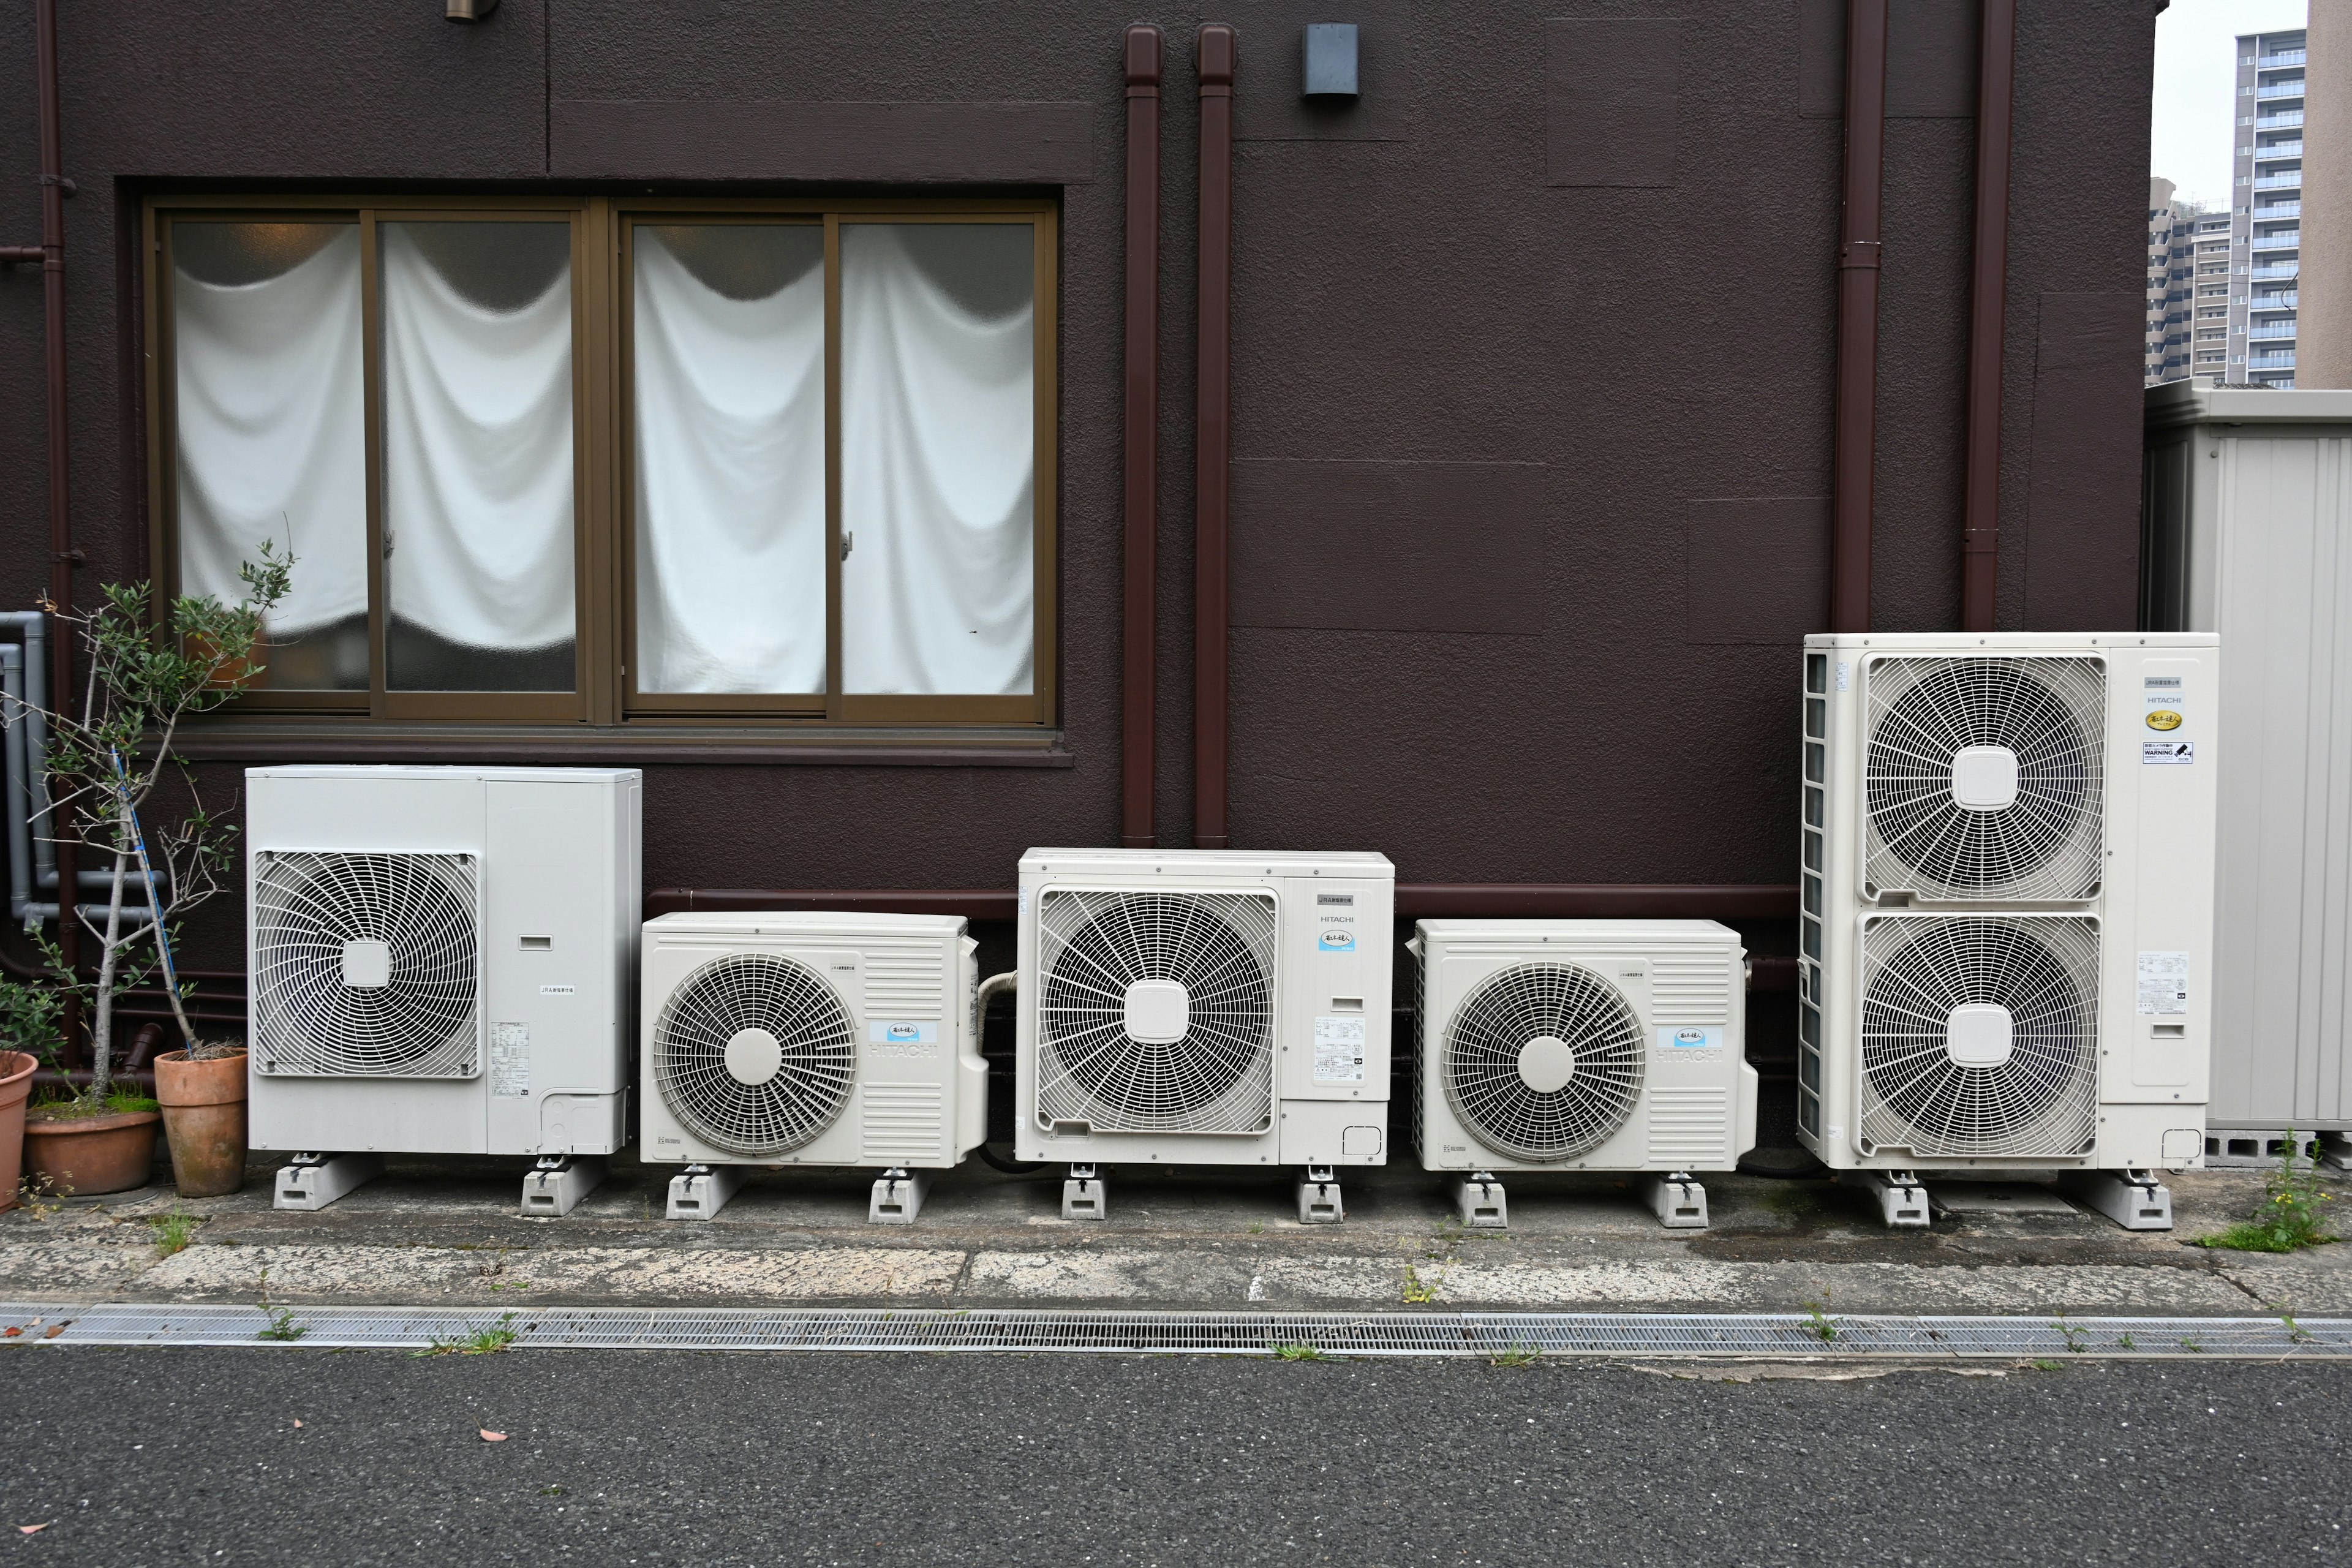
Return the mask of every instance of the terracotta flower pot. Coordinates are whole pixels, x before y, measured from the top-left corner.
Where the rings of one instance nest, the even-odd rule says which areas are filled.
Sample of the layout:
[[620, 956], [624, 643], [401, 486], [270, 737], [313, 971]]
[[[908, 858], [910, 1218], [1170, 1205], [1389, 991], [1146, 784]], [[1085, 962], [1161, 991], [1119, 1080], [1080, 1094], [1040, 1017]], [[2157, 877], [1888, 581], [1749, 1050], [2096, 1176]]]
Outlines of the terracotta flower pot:
[[231, 1055], [192, 1063], [184, 1049], [162, 1054], [154, 1061], [156, 1089], [179, 1194], [190, 1197], [215, 1196], [235, 1192], [243, 1183], [247, 1147], [247, 1055], [242, 1049]]
[[24, 1163], [34, 1178], [47, 1178], [47, 1190], [61, 1195], [93, 1195], [130, 1190], [145, 1185], [152, 1171], [160, 1112], [151, 1110], [56, 1118], [29, 1114], [25, 1123]]
[[0, 1212], [15, 1206], [18, 1200], [21, 1173], [26, 1105], [37, 1058], [26, 1052], [0, 1051]]

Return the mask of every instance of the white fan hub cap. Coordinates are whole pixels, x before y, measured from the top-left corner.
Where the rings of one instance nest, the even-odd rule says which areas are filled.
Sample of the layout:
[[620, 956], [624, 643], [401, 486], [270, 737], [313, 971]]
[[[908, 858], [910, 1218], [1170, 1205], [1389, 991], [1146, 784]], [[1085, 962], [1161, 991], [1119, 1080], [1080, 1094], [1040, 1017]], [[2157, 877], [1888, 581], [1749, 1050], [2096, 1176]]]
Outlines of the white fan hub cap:
[[782, 1064], [782, 1047], [777, 1037], [768, 1030], [755, 1026], [741, 1029], [730, 1037], [723, 1050], [726, 1071], [738, 1082], [748, 1087], [762, 1086], [776, 1077]]
[[1952, 758], [1950, 791], [1954, 803], [1965, 810], [1982, 812], [2006, 811], [2016, 802], [2019, 793], [2019, 758], [2009, 747], [1998, 745], [1974, 745], [1962, 748]]
[[1954, 1065], [1966, 1068], [1995, 1069], [2009, 1061], [2014, 1047], [2013, 1018], [2008, 1007], [1993, 1003], [1969, 1003], [1954, 1007], [1948, 1017], [1946, 1052]]
[[1557, 1093], [1573, 1079], [1577, 1059], [1572, 1047], [1556, 1036], [1545, 1035], [1533, 1037], [1519, 1048], [1517, 1072], [1524, 1084], [1537, 1093]]
[[373, 940], [353, 940], [343, 942], [341, 952], [341, 979], [344, 986], [354, 989], [380, 989], [390, 984], [391, 954], [388, 943]]
[[1190, 1026], [1190, 998], [1186, 987], [1177, 980], [1144, 979], [1132, 982], [1125, 991], [1123, 1026], [1129, 1037], [1139, 1043], [1155, 1045], [1171, 1044], [1184, 1038]]

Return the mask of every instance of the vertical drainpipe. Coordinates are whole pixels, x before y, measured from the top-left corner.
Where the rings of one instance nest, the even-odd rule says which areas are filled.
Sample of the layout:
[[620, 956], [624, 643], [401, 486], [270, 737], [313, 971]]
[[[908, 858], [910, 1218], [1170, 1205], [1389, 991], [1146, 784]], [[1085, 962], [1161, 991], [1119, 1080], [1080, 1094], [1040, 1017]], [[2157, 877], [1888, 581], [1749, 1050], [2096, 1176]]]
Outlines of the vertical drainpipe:
[[1125, 42], [1127, 114], [1125, 360], [1124, 587], [1122, 750], [1122, 846], [1150, 848], [1157, 844], [1154, 806], [1156, 637], [1160, 95], [1163, 38], [1157, 26], [1139, 24], [1128, 28]]
[[1830, 617], [1832, 632], [1865, 632], [1871, 629], [1871, 537], [1874, 504], [1875, 372], [1881, 239], [1888, 0], [1848, 0], [1844, 115], [1845, 150], [1841, 226]]
[[1961, 630], [1990, 633], [1996, 626], [2008, 224], [2013, 100], [2016, 0], [1983, 0], [1979, 94], [1973, 273], [1967, 429], [1962, 576]]
[[[70, 188], [62, 173], [60, 103], [56, 0], [36, 0], [47, 385], [47, 447], [52, 635], [48, 640], [51, 667], [48, 689], [57, 706], [63, 710], [74, 689], [70, 618], [73, 610], [72, 573], [80, 557], [73, 546], [68, 482], [63, 198]], [[57, 845], [60, 913], [58, 942], [69, 972], [79, 963], [79, 926], [70, 910], [79, 887], [78, 856], [70, 841]], [[70, 1067], [79, 1060], [80, 1010], [77, 995], [68, 994], [62, 1062]]]
[[1194, 847], [1227, 847], [1228, 683], [1228, 565], [1231, 392], [1230, 386], [1233, 92], [1237, 51], [1235, 31], [1226, 24], [1203, 24], [1197, 38], [1200, 127], [1196, 479], [1196, 602], [1194, 713]]

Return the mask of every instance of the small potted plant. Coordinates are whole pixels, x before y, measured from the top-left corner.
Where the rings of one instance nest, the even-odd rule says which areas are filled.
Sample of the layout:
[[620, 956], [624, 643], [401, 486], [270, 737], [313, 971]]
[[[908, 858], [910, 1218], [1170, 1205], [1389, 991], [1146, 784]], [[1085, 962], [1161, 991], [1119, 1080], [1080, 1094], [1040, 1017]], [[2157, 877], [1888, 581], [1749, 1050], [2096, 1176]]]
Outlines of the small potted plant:
[[[171, 751], [180, 723], [231, 700], [260, 674], [264, 616], [287, 595], [291, 563], [263, 544], [260, 562], [240, 568], [247, 596], [232, 606], [211, 595], [177, 598], [156, 624], [146, 584], [108, 585], [102, 604], [73, 621], [89, 664], [82, 712], [48, 712], [49, 832], [112, 868], [107, 901], [73, 910], [100, 955], [95, 978], [68, 977], [53, 943], [43, 942], [59, 981], [86, 992], [91, 1005], [91, 1078], [87, 1089], [31, 1108], [26, 1122], [26, 1161], [60, 1193], [101, 1194], [145, 1184], [152, 1165], [157, 1121], [165, 1126], [180, 1191], [191, 1196], [231, 1192], [242, 1182], [245, 1155], [245, 1051], [239, 1045], [196, 1040], [171, 953], [176, 920], [223, 889], [236, 866], [232, 827], [206, 811], [191, 771]], [[158, 1099], [147, 1099], [112, 1082], [114, 1006], [118, 993], [160, 970], [182, 1044], [156, 1059]], [[153, 831], [142, 817], [167, 776], [177, 782], [178, 809]]]
[[63, 1009], [63, 995], [57, 990], [14, 979], [0, 979], [0, 1212], [16, 1205], [19, 1195], [26, 1106], [34, 1071], [53, 1056]]

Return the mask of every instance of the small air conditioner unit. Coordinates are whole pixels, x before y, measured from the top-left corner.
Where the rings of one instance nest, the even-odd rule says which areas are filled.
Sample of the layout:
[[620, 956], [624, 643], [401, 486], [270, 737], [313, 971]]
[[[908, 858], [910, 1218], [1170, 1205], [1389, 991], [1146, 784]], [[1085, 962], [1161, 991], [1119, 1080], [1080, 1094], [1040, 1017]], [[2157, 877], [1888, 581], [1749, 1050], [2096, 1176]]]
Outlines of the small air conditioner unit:
[[1034, 848], [1020, 863], [1015, 1142], [1020, 1159], [1069, 1163], [1063, 1209], [1068, 1218], [1104, 1218], [1104, 1168], [1110, 1164], [1300, 1166], [1299, 1218], [1312, 1224], [1344, 1217], [1337, 1167], [1385, 1163], [1390, 1060], [1394, 868], [1381, 854]]
[[640, 774], [636, 770], [298, 765], [247, 771], [250, 1146], [297, 1154], [278, 1176], [277, 1206], [314, 1210], [381, 1173], [386, 1152], [538, 1155], [522, 1194], [525, 1214], [562, 1215], [604, 1178], [604, 1159], [628, 1142], [630, 1031], [640, 888]]
[[1920, 1173], [2061, 1173], [2077, 1194], [2131, 1228], [2170, 1228], [2169, 1195], [2154, 1173], [2200, 1164], [2208, 1085], [2214, 880], [2218, 639], [2209, 634], [1813, 636], [1803, 658], [1799, 1138], [1827, 1164], [1876, 1186], [1889, 1225], [1926, 1226], [1930, 1212]]
[[1643, 1194], [1668, 1228], [1705, 1227], [1708, 1211], [1698, 1173], [1730, 1171], [1756, 1141], [1757, 1075], [1744, 1059], [1746, 962], [1738, 932], [1714, 921], [1666, 920], [1442, 920], [1419, 921], [1409, 950], [1416, 963], [1414, 1125], [1424, 1169], [1465, 1173], [1455, 1195], [1465, 1226], [1502, 1228], [1508, 1219], [1500, 1171], [1623, 1172], [1647, 1173]]
[[667, 915], [646, 923], [643, 934], [641, 1158], [688, 1167], [669, 1184], [668, 1218], [709, 1219], [727, 1203], [750, 1167], [880, 1167], [868, 1208], [873, 1222], [912, 1223], [928, 1191], [930, 1171], [952, 1167], [984, 1139], [987, 1068], [978, 1050], [975, 946], [961, 918], [854, 913], [698, 912]]

